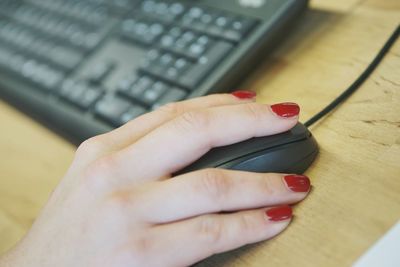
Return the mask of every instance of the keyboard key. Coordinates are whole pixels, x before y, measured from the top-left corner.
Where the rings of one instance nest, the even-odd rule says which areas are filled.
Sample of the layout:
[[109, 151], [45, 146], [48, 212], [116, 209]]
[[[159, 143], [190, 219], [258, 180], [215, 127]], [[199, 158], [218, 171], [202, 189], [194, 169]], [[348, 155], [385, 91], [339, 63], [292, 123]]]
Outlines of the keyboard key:
[[174, 53], [186, 57], [195, 61], [207, 50], [210, 45], [209, 38], [207, 42], [203, 36], [203, 38], [198, 34], [191, 31], [180, 31], [181, 35], [178, 37], [174, 37], [170, 34], [162, 37], [162, 41], [166, 39], [168, 40], [171, 39], [170, 44], [166, 45], [161, 41], [161, 47]]
[[131, 88], [136, 80], [137, 79], [135, 75], [131, 75], [131, 76], [125, 78], [119, 81], [117, 87], [117, 92], [120, 93], [124, 94], [128, 94], [128, 92]]
[[127, 19], [122, 23], [121, 30], [121, 34], [123, 38], [134, 42], [146, 45], [152, 45], [155, 41], [159, 37], [164, 33], [165, 28], [163, 24], [142, 19]]
[[160, 56], [154, 59], [149, 59], [148, 62], [150, 64], [144, 65], [142, 65], [141, 71], [158, 77], [164, 77], [167, 71], [174, 63], [177, 59], [175, 56], [170, 53], [164, 53], [158, 55]]
[[22, 78], [23, 78], [40, 86], [40, 88], [48, 90], [53, 90], [64, 78], [64, 74], [60, 71], [52, 68], [46, 64], [37, 61], [32, 59], [27, 58], [19, 53], [14, 53], [9, 55], [7, 67], [9, 68]]
[[63, 97], [67, 98], [69, 94], [78, 83], [78, 82], [72, 79], [66, 79], [62, 84], [60, 89], [59, 94]]
[[129, 111], [127, 111], [121, 115], [120, 122], [122, 124], [124, 124], [147, 112], [148, 111], [144, 108], [140, 106], [132, 106], [132, 107], [127, 110]]
[[171, 23], [177, 19], [180, 15], [184, 13], [185, 9], [184, 4], [176, 2], [171, 3], [170, 1], [160, 1], [146, 0], [142, 2], [140, 7], [141, 11], [147, 16], [151, 18], [163, 21], [165, 23]]
[[217, 66], [230, 51], [233, 47], [233, 45], [226, 42], [221, 41], [215, 43], [199, 61], [199, 64], [193, 65], [185, 74], [180, 77], [179, 82], [182, 86], [188, 89], [193, 90], [205, 77], [209, 73]]
[[80, 99], [76, 99], [76, 104], [83, 109], [88, 109], [99, 99], [102, 94], [102, 93], [101, 89], [97, 88], [90, 87], [81, 95]]
[[176, 16], [183, 14], [184, 10], [185, 12], [185, 8], [182, 3], [174, 2], [176, 3], [172, 3], [169, 7], [169, 11]]
[[82, 59], [84, 57], [79, 53], [71, 49], [64, 47], [60, 46], [56, 46], [48, 52], [48, 54], [47, 58], [59, 66], [66, 69], [67, 70], [73, 70]]
[[154, 83], [153, 79], [147, 76], [141, 76], [135, 81], [133, 83], [131, 87], [124, 91], [118, 91], [124, 96], [125, 96], [134, 101], [139, 102], [143, 104], [147, 104], [147, 102], [143, 98], [145, 91], [147, 91]]
[[113, 71], [116, 66], [115, 62], [108, 61], [106, 62], [101, 62], [95, 65], [88, 76], [89, 76], [89, 80], [94, 83], [102, 83], [107, 77]]
[[246, 18], [238, 18], [232, 22], [232, 29], [237, 31], [241, 33], [242, 36], [244, 36], [255, 26], [256, 22], [255, 20]]
[[188, 61], [184, 58], [179, 58], [175, 61], [174, 66], [174, 67], [178, 69], [179, 70], [183, 70], [188, 67]]
[[220, 16], [219, 14], [215, 21], [216, 26], [220, 27], [222, 29], [226, 28], [231, 22], [232, 18], [224, 14], [220, 14]]
[[155, 82], [150, 88], [146, 90], [140, 99], [143, 102], [150, 106], [164, 94], [169, 88], [165, 83], [159, 82]]
[[192, 43], [188, 49], [187, 53], [188, 57], [194, 58], [196, 59], [200, 57], [205, 51], [206, 50], [206, 46], [203, 45], [198, 43]]
[[64, 73], [55, 69], [54, 69], [49, 66], [45, 64], [37, 64], [36, 69], [33, 73], [32, 80], [41, 85], [46, 89], [49, 90], [54, 90], [59, 83], [64, 79]]
[[105, 95], [95, 106], [95, 113], [101, 118], [105, 120], [115, 126], [119, 126], [123, 123], [122, 119], [122, 115], [126, 113], [132, 105], [129, 101], [114, 95]]
[[232, 21], [228, 27], [222, 34], [223, 37], [227, 39], [232, 41], [239, 42], [246, 36], [250, 33], [250, 31], [254, 28], [256, 24], [256, 20], [245, 18], [237, 18], [233, 20]]
[[157, 53], [162, 56], [160, 56], [154, 59], [148, 59], [146, 64], [142, 64], [140, 71], [146, 74], [149, 74], [156, 77], [171, 83], [176, 83], [179, 77], [185, 73], [193, 64], [183, 57], [176, 57], [169, 53], [163, 54]]
[[99, 98], [103, 92], [100, 88], [90, 86], [86, 83], [82, 81], [75, 81], [70, 79], [66, 79], [63, 83], [61, 87], [60, 92], [61, 97], [73, 104], [74, 104], [81, 108], [85, 110], [89, 109]]
[[201, 17], [200, 17], [194, 21], [189, 25], [188, 26], [197, 31], [204, 32], [206, 32], [209, 27], [213, 26], [213, 20], [215, 20], [216, 15], [212, 14], [211, 14], [209, 12], [202, 14]]
[[194, 19], [198, 19], [204, 14], [204, 10], [201, 8], [197, 7], [193, 7], [188, 11], [187, 16], [192, 18]]
[[197, 7], [192, 7], [186, 14], [182, 16], [180, 23], [183, 27], [195, 30], [195, 31], [205, 33], [212, 36], [219, 38], [223, 38], [236, 43], [241, 41], [255, 26], [257, 23], [257, 21], [251, 18], [239, 17], [233, 14], [226, 12], [219, 11], [219, 12], [209, 9]]
[[169, 53], [166, 53], [162, 55], [159, 59], [160, 59], [159, 62], [161, 64], [164, 66], [168, 66], [168, 65], [172, 64], [172, 63], [174, 60], [174, 56]]
[[191, 64], [187, 60], [183, 58], [178, 58], [173, 65], [169, 67], [163, 77], [167, 79], [167, 80], [174, 81], [181, 75], [189, 69]]
[[227, 39], [235, 42], [239, 42], [241, 40], [242, 36], [240, 33], [240, 32], [233, 30], [229, 29], [229, 30], [224, 31], [222, 35], [223, 37]]

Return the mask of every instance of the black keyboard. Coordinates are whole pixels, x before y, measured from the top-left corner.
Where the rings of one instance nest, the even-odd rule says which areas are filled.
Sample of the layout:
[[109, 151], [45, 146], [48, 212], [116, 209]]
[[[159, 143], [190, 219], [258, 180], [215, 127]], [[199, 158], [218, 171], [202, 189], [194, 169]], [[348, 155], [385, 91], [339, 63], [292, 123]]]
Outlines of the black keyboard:
[[78, 143], [87, 138], [110, 130], [167, 103], [237, 88], [241, 78], [256, 64], [260, 56], [268, 53], [285, 36], [295, 20], [307, 6], [307, 0], [225, 0], [221, 1], [205, 0], [191, 1], [141, 0], [0, 0], [0, 96], [71, 140]]

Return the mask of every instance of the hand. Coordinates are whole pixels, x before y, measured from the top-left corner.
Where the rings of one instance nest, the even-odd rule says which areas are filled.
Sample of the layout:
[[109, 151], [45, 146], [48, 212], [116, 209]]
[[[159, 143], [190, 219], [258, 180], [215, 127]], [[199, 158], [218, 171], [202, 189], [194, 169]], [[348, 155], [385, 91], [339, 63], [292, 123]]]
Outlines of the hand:
[[287, 131], [298, 122], [298, 107], [291, 104], [292, 112], [283, 105], [270, 106], [254, 103], [254, 98], [244, 92], [209, 96], [167, 105], [140, 117], [113, 131], [87, 140], [78, 149], [73, 163], [25, 238], [0, 261], [0, 266], [39, 266], [43, 267], [98, 266], [187, 266], [214, 254], [234, 249], [247, 244], [269, 239], [284, 230], [291, 221], [292, 211], [288, 204], [296, 203], [306, 197], [310, 187], [308, 178], [304, 176], [253, 173], [216, 169], [206, 169], [177, 176], [170, 180], [171, 175], [196, 160], [213, 147], [231, 144], [253, 137], [269, 135]]

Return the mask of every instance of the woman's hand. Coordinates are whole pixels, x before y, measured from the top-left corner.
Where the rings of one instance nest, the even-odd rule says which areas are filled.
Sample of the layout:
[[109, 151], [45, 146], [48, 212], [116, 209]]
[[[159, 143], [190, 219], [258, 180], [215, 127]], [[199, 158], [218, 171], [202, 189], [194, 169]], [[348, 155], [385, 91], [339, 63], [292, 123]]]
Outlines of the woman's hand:
[[214, 254], [234, 249], [247, 244], [269, 239], [284, 230], [291, 220], [292, 210], [288, 205], [304, 199], [310, 188], [309, 179], [305, 176], [251, 173], [218, 169], [206, 169], [177, 176], [170, 180], [171, 175], [196, 160], [213, 147], [228, 145], [253, 137], [270, 135], [286, 131], [293, 127], [298, 119], [298, 105], [279, 104], [272, 106], [254, 103], [254, 95], [243, 92], [239, 93], [207, 96], [165, 106], [153, 112], [144, 115], [113, 131], [87, 140], [78, 149], [72, 165], [25, 238], [0, 261], [5, 266], [77, 267], [98, 266], [187, 266]]

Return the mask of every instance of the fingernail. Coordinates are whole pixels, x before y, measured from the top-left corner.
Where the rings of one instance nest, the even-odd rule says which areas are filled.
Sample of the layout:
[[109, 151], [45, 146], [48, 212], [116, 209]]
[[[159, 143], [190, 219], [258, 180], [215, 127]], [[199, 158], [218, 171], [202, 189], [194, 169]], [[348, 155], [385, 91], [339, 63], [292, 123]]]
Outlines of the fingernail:
[[241, 99], [251, 99], [256, 97], [256, 92], [252, 91], [244, 90], [237, 90], [239, 91], [232, 92], [232, 96], [233, 95], [238, 98]]
[[282, 221], [287, 220], [291, 218], [293, 214], [292, 213], [292, 208], [289, 206], [281, 206], [279, 207], [275, 207], [267, 210], [266, 213], [267, 216], [270, 221]]
[[310, 188], [310, 180], [307, 176], [301, 175], [286, 175], [285, 177], [284, 175], [284, 180], [287, 186], [291, 191], [296, 192], [308, 192]]
[[300, 109], [299, 105], [295, 103], [285, 102], [287, 103], [283, 103], [275, 104], [271, 106], [271, 110], [276, 114], [281, 117], [288, 118], [293, 117], [299, 115]]

